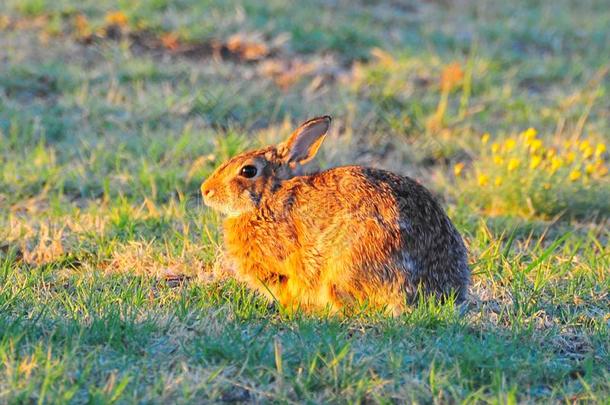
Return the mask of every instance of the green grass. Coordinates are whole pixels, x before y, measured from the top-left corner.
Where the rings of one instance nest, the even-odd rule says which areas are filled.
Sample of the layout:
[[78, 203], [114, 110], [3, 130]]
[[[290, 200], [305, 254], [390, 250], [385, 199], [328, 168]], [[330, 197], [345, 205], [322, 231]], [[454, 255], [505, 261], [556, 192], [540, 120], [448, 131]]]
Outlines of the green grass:
[[[524, 209], [529, 197], [540, 197], [545, 175], [531, 175], [527, 190], [507, 187], [500, 193], [471, 181], [455, 181], [453, 164], [477, 168], [491, 165], [479, 138], [488, 131], [491, 145], [533, 126], [547, 145], [582, 138], [610, 144], [609, 11], [604, 1], [506, 2], [356, 2], [319, 0], [306, 6], [296, 2], [230, 1], [8, 1], [0, 6], [0, 403], [177, 403], [238, 401], [330, 403], [567, 402], [583, 401], [607, 403], [610, 393], [610, 257], [606, 176], [574, 190], [566, 175], [552, 184], [554, 194], [578, 197], [578, 207], [561, 205], [543, 197], [539, 212]], [[468, 305], [457, 309], [450, 304], [422, 303], [396, 319], [365, 311], [348, 319], [283, 313], [229, 278], [214, 262], [221, 242], [220, 218], [202, 205], [198, 186], [221, 161], [240, 151], [284, 138], [296, 123], [314, 115], [329, 113], [336, 119], [318, 166], [357, 163], [386, 168], [415, 177], [440, 196], [469, 245], [474, 281]], [[243, 33], [273, 49], [272, 54], [256, 62], [212, 55], [204, 45], [226, 41], [234, 33]], [[182, 43], [203, 49], [193, 55], [142, 46], [134, 32], [154, 38], [175, 31]], [[464, 78], [446, 94], [447, 105], [439, 115], [441, 73], [453, 61], [462, 67]], [[120, 38], [108, 38], [105, 30], [107, 12], [124, 12], [129, 22]], [[75, 17], [83, 14], [94, 34], [89, 44], [75, 30]], [[484, 199], [506, 196], [503, 210], [491, 212]]]

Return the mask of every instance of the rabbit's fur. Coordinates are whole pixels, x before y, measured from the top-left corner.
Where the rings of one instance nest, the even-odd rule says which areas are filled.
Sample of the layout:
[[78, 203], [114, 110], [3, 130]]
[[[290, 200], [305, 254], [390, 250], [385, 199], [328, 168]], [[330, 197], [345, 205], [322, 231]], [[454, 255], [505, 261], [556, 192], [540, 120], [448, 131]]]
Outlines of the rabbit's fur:
[[330, 125], [330, 117], [326, 116], [306, 121], [283, 143], [239, 155], [222, 164], [201, 186], [206, 204], [226, 215], [224, 230], [226, 256], [234, 263], [237, 277], [272, 300], [278, 300], [283, 306], [313, 311], [326, 308], [337, 311], [364, 304], [398, 314], [421, 293], [442, 298], [454, 294], [459, 302], [465, 298], [470, 278], [466, 249], [461, 237], [441, 207], [428, 190], [412, 179], [381, 170], [356, 166], [339, 167], [309, 175], [296, 175], [300, 166], [313, 158], [321, 144]]

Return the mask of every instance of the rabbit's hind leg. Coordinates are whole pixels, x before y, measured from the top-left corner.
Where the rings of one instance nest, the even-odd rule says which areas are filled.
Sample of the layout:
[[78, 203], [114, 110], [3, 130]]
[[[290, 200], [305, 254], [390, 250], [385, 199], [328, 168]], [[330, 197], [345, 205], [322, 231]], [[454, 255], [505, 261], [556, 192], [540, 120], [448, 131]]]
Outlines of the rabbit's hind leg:
[[331, 315], [337, 315], [343, 313], [346, 307], [346, 301], [340, 292], [338, 287], [331, 283], [323, 283], [320, 287], [316, 295], [316, 299], [315, 306], [324, 313]]

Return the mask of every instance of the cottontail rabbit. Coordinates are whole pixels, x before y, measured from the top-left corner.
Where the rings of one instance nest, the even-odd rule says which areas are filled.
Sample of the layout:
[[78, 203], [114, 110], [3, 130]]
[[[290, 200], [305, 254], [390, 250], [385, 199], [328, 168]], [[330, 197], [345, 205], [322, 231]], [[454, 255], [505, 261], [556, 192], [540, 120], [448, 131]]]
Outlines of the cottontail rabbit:
[[224, 163], [202, 184], [201, 189], [206, 204], [225, 215], [224, 232], [226, 255], [234, 263], [237, 277], [272, 300], [276, 299], [284, 306], [309, 310], [329, 308], [333, 311], [364, 304], [398, 314], [421, 293], [442, 298], [454, 293], [458, 301], [464, 300], [470, 277], [466, 249], [459, 233], [429, 191], [412, 179], [381, 170], [357, 166], [338, 167], [310, 175], [298, 175], [299, 167], [312, 159], [321, 145], [330, 126], [331, 117], [323, 116], [304, 122], [284, 143], [240, 154]]

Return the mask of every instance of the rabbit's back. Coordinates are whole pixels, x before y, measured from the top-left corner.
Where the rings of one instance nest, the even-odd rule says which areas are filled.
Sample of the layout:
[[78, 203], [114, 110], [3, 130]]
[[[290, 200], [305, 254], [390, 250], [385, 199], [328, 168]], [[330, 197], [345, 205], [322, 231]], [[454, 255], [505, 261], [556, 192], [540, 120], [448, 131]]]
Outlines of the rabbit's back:
[[455, 292], [459, 300], [463, 299], [469, 282], [470, 273], [467, 263], [467, 253], [462, 238], [440, 205], [427, 189], [412, 179], [382, 170], [355, 166], [332, 169], [312, 176], [308, 179], [309, 187], [303, 187], [303, 195], [295, 198], [299, 205], [297, 218], [306, 218], [310, 222], [309, 237], [316, 240], [316, 251], [326, 251], [334, 263], [346, 263], [340, 270], [350, 278], [351, 286], [358, 291], [366, 290], [371, 284], [373, 289], [379, 284], [398, 286], [412, 300], [418, 288], [427, 293], [443, 296]]
[[388, 191], [391, 195], [392, 204], [396, 206], [397, 215], [395, 219], [399, 229], [400, 248], [394, 254], [395, 262], [406, 274], [405, 290], [410, 301], [415, 298], [417, 290], [442, 297], [455, 293], [458, 301], [464, 300], [470, 278], [470, 272], [467, 262], [467, 252], [461, 236], [433, 195], [424, 187], [412, 179], [381, 170], [362, 168], [362, 173], [366, 178], [367, 183], [381, 185], [382, 192]]

